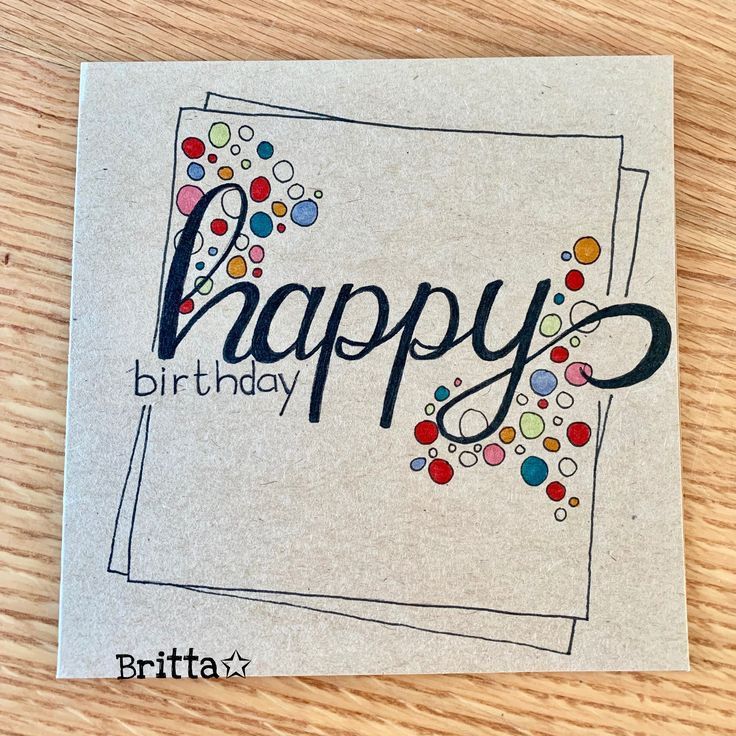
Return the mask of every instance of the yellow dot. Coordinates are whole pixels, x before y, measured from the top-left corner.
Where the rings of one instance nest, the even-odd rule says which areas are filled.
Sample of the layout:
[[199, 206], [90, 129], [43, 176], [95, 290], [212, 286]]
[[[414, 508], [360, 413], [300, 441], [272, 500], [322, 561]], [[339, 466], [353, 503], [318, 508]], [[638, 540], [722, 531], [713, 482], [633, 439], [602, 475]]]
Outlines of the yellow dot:
[[512, 443], [516, 435], [515, 428], [508, 426], [501, 429], [499, 433], [499, 437], [503, 443], [507, 444]]
[[272, 204], [272, 211], [275, 216], [279, 217], [283, 217], [287, 212], [287, 208], [285, 204], [281, 201], [277, 201]]
[[237, 255], [229, 260], [227, 266], [227, 272], [230, 277], [235, 279], [244, 277], [247, 272], [247, 265], [243, 256]]
[[234, 173], [232, 168], [228, 166], [223, 166], [218, 169], [218, 175], [221, 179], [225, 180], [229, 180], [233, 178]]
[[573, 250], [576, 260], [580, 263], [585, 265], [594, 263], [599, 257], [601, 252], [601, 248], [597, 240], [592, 237], [587, 236], [577, 240], [574, 245]]
[[579, 499], [576, 497], [571, 497], [569, 500], [569, 505], [572, 507], [577, 507], [579, 504]]
[[560, 447], [560, 442], [556, 438], [550, 437], [544, 438], [543, 444], [544, 448], [551, 452], [555, 452], [559, 451]]

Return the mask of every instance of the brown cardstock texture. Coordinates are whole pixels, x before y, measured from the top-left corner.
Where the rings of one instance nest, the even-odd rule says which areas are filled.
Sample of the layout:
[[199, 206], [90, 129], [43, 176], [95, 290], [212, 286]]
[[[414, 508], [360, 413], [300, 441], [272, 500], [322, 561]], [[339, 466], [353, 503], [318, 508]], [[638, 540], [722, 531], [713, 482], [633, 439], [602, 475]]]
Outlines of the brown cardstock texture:
[[687, 669], [677, 386], [671, 59], [656, 57], [344, 62], [105, 63], [83, 65], [80, 98], [59, 653], [59, 677], [118, 677], [122, 663], [190, 649], [219, 663], [235, 650], [249, 659], [248, 675], [653, 669]]

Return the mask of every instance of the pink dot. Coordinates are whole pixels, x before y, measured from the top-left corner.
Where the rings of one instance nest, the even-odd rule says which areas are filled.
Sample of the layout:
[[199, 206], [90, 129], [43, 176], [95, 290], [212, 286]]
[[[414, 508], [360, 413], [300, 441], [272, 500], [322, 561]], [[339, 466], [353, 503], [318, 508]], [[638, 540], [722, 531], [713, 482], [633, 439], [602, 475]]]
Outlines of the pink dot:
[[568, 365], [565, 371], [565, 378], [570, 385], [577, 386], [584, 385], [593, 374], [592, 368], [589, 364], [581, 362], [575, 362]]
[[488, 465], [495, 466], [500, 465], [503, 461], [505, 457], [505, 451], [498, 443], [493, 443], [486, 446], [483, 451], [483, 458]]
[[261, 245], [255, 245], [250, 248], [249, 254], [250, 260], [254, 263], [259, 263], [263, 260], [265, 255], [264, 250]]
[[193, 185], [184, 185], [179, 190], [176, 197], [176, 205], [180, 212], [185, 215], [189, 215], [204, 194], [202, 190], [198, 187]]
[[455, 387], [459, 387], [462, 383], [462, 379], [458, 377], [454, 379], [454, 385]]

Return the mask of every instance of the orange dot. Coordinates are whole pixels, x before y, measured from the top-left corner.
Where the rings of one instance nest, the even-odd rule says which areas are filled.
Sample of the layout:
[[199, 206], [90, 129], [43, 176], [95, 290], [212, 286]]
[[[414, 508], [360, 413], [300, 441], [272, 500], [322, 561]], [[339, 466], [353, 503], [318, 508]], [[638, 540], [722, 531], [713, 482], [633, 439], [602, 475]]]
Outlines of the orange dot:
[[227, 266], [227, 272], [230, 277], [236, 279], [241, 278], [247, 274], [247, 265], [243, 256], [237, 255], [229, 260]]
[[272, 204], [272, 211], [275, 216], [279, 217], [283, 217], [287, 212], [287, 208], [285, 204], [281, 201], [277, 201]]
[[577, 507], [579, 504], [579, 498], [575, 497], [571, 497], [569, 500], [569, 505], [572, 507]]
[[516, 433], [515, 428], [508, 426], [501, 429], [499, 433], [499, 437], [503, 443], [507, 444], [511, 443], [515, 439]]
[[232, 168], [228, 166], [223, 166], [218, 169], [218, 175], [221, 179], [225, 180], [229, 180], [233, 178], [234, 173]]
[[597, 240], [589, 236], [585, 236], [577, 240], [573, 248], [573, 252], [576, 259], [579, 263], [587, 265], [595, 262], [601, 254], [601, 248]]
[[555, 452], [559, 451], [560, 447], [560, 442], [556, 438], [548, 437], [543, 440], [543, 445], [545, 449], [551, 452]]

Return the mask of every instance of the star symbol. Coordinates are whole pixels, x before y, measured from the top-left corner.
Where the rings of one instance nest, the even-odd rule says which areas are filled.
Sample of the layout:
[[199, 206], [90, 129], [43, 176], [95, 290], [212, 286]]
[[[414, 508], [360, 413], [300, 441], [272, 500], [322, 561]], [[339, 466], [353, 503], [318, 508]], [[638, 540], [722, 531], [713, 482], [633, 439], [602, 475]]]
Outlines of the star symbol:
[[227, 668], [227, 672], [226, 677], [238, 676], [245, 677], [245, 668], [250, 664], [251, 660], [242, 657], [236, 649], [228, 658], [221, 660], [222, 664]]

